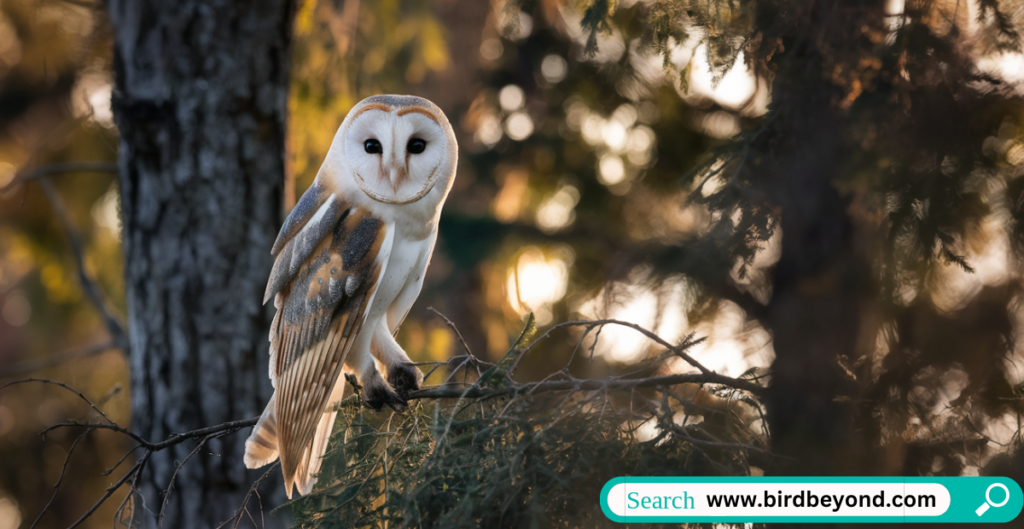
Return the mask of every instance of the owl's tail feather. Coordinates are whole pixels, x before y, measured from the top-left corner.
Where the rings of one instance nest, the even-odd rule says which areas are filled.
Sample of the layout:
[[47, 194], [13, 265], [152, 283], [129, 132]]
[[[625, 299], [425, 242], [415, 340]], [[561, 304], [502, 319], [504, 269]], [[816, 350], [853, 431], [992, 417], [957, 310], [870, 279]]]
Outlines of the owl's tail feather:
[[[304, 453], [304, 457], [294, 477], [295, 485], [300, 495], [309, 494], [317, 480], [317, 475], [320, 471], [323, 457], [328, 446], [331, 432], [337, 416], [337, 410], [333, 409], [323, 413], [317, 427], [311, 446]], [[291, 490], [288, 486], [289, 498]]]
[[262, 467], [276, 460], [279, 455], [275, 405], [276, 397], [276, 393], [270, 400], [264, 411], [245, 444], [244, 462], [247, 468], [253, 469]]

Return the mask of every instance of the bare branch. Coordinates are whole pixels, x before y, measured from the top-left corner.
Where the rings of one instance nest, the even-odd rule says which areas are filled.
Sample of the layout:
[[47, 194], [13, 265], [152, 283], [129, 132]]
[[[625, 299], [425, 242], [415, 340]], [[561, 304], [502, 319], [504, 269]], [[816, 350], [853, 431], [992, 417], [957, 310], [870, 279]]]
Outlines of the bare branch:
[[259, 484], [279, 466], [280, 462], [278, 461], [268, 467], [268, 468], [258, 479], [254, 481], [242, 502], [242, 505], [232, 517], [219, 524], [216, 529], [219, 529], [233, 522], [234, 522], [232, 528], [236, 529], [241, 520], [241, 516], [246, 512], [248, 503], [254, 493], [259, 497], [257, 490]]
[[472, 352], [461, 333], [450, 319], [432, 306], [427, 308], [427, 309], [440, 317], [446, 324], [450, 328], [451, 328], [456, 335], [459, 341], [468, 355], [475, 358], [475, 356]]
[[[765, 387], [747, 379], [738, 379], [711, 372], [684, 351], [699, 341], [688, 335], [679, 345], [671, 344], [654, 333], [635, 324], [617, 320], [572, 321], [555, 325], [528, 346], [523, 346], [530, 323], [511, 348], [502, 363], [492, 364], [476, 359], [453, 323], [437, 311], [430, 308], [454, 330], [467, 354], [449, 359], [448, 365], [457, 364], [456, 371], [486, 366], [490, 369], [471, 384], [448, 383], [411, 392], [406, 399], [458, 399], [444, 432], [437, 438], [435, 447], [441, 446], [464, 400], [471, 399], [477, 401], [506, 396], [528, 398], [544, 392], [565, 392], [562, 403], [578, 392], [591, 392], [592, 399], [607, 399], [608, 393], [615, 391], [633, 392], [643, 388], [660, 388], [665, 401], [668, 397], [666, 388], [682, 384], [715, 384], [757, 395], [763, 394]], [[632, 328], [666, 349], [653, 363], [670, 355], [680, 356], [701, 372], [630, 378], [641, 373], [650, 373], [649, 365], [642, 370], [604, 379], [577, 379], [568, 372], [568, 366], [539, 382], [522, 383], [512, 380], [511, 375], [520, 360], [555, 329], [583, 325], [588, 331], [606, 325], [619, 325]], [[138, 460], [72, 527], [76, 527], [95, 512], [116, 490], [131, 480], [130, 497], [135, 491], [135, 484], [152, 454], [191, 440], [198, 441], [194, 449], [179, 463], [164, 492], [164, 507], [172, 491], [177, 471], [214, 438], [225, 436], [256, 424], [260, 417], [227, 422], [209, 427], [173, 434], [161, 441], [150, 441], [111, 421], [98, 406], [78, 391], [64, 384], [44, 379], [23, 379], [0, 386], [0, 390], [12, 385], [33, 381], [56, 385], [73, 392], [87, 403], [108, 422], [104, 423], [65, 422], [49, 427], [44, 433], [57, 428], [72, 427], [87, 428], [78, 436], [67, 457], [82, 438], [93, 430], [102, 429], [114, 431], [128, 436], [137, 443], [111, 470], [115, 468], [137, 450], [144, 450]], [[757, 447], [715, 438], [707, 439], [694, 438], [687, 429], [675, 429], [669, 433], [694, 443], [696, 450], [700, 447], [742, 448], [748, 450], [764, 450]], [[252, 486], [243, 504], [233, 516], [221, 525], [238, 524], [247, 511], [247, 505], [260, 481], [270, 474], [268, 469]], [[359, 407], [359, 397], [354, 395], [345, 401]], [[54, 498], [63, 482], [63, 472], [55, 487]], [[518, 420], [501, 412], [499, 420]], [[162, 507], [156, 521], [159, 526], [163, 518]], [[118, 513], [125, 507], [123, 501]]]
[[50, 499], [43, 509], [34, 521], [30, 527], [30, 529], [35, 529], [41, 519], [48, 511], [52, 505], [58, 493], [66, 473], [69, 462], [72, 455], [79, 442], [90, 432], [88, 430], [83, 432], [75, 439], [67, 453], [59, 476], [54, 486], [54, 491]]
[[137, 450], [142, 447], [141, 445], [137, 445], [129, 450], [112, 466], [108, 468], [108, 469], [101, 473], [101, 475], [106, 476], [111, 474], [115, 470], [129, 457]]
[[360, 0], [345, 0], [343, 8], [339, 11], [335, 6], [335, 2], [318, 4], [321, 9], [319, 13], [326, 21], [336, 45], [338, 56], [345, 57], [352, 48], [357, 23], [360, 4]]
[[60, 0], [60, 2], [73, 6], [86, 8], [91, 9], [95, 9], [101, 6], [101, 3], [96, 3], [79, 0]]
[[141, 472], [151, 453], [146, 453], [130, 470], [111, 487], [107, 488], [103, 496], [84, 514], [74, 523], [68, 529], [73, 529], [81, 524], [86, 520], [118, 489], [131, 478]]
[[3, 193], [22, 183], [58, 174], [80, 172], [118, 173], [118, 167], [116, 163], [106, 162], [69, 162], [65, 163], [57, 163], [45, 165], [32, 170], [19, 172], [8, 184], [0, 188], [0, 193]]
[[224, 435], [228, 432], [223, 432], [219, 434], [211, 434], [204, 437], [197, 445], [176, 467], [163, 494], [164, 498], [157, 518], [157, 528], [159, 529], [163, 527], [162, 523], [165, 515], [165, 511], [170, 499], [171, 492], [173, 488], [174, 482], [178, 473], [188, 460], [200, 451], [205, 446], [208, 441], [220, 435]]
[[702, 374], [712, 374], [711, 371], [691, 357], [685, 350], [699, 342], [687, 340], [682, 344], [677, 346], [668, 342], [653, 332], [648, 330], [641, 326], [633, 323], [614, 319], [604, 319], [602, 320], [584, 320], [563, 322], [552, 326], [543, 334], [531, 343], [523, 352], [523, 356], [556, 329], [577, 326], [585, 326], [590, 327], [611, 324], [623, 326], [631, 328], [676, 354], [692, 366], [697, 368]]
[[243, 428], [255, 425], [258, 422], [259, 416], [248, 419], [228, 422], [205, 428], [195, 430], [179, 434], [173, 434], [167, 439], [157, 443], [153, 443], [147, 448], [151, 451], [159, 451], [197, 437], [203, 437], [213, 434], [225, 434], [233, 433]]
[[43, 176], [38, 178], [41, 186], [65, 230], [72, 248], [79, 280], [87, 296], [100, 313], [114, 343], [123, 350], [127, 350], [127, 335], [121, 322], [114, 316], [98, 286], [85, 269], [83, 245], [77, 231], [67, 215], [66, 208], [47, 177]]
[[0, 370], [0, 379], [7, 378], [58, 365], [69, 361], [87, 357], [117, 348], [113, 342], [106, 342], [68, 351], [53, 354], [47, 358], [23, 362], [9, 367], [5, 369]]
[[58, 386], [73, 393], [88, 404], [94, 410], [102, 416], [109, 424], [114, 425], [115, 423], [97, 406], [81, 392], [63, 383], [47, 379], [33, 378], [26, 378], [9, 382], [0, 386], [0, 391], [8, 387], [30, 382], [36, 382]]
[[587, 379], [559, 380], [521, 384], [491, 389], [476, 387], [465, 388], [446, 385], [423, 389], [409, 393], [406, 398], [410, 400], [415, 399], [474, 398], [490, 398], [527, 392], [534, 393], [565, 391], [581, 391], [596, 390], [619, 391], [650, 387], [669, 386], [690, 383], [704, 384], [708, 383], [725, 385], [757, 394], [763, 394], [765, 388], [745, 380], [736, 379], [714, 373], [702, 374], [677, 374], [637, 379]]
[[85, 423], [74, 421], [70, 421], [52, 425], [43, 430], [40, 435], [44, 436], [51, 431], [62, 428], [67, 428], [80, 427], [87, 428], [87, 432], [94, 430], [101, 429], [114, 431], [128, 436], [137, 442], [139, 446], [150, 451], [153, 444], [126, 428], [120, 426], [114, 423], [109, 424], [101, 423]]
[[260, 417], [255, 417], [248, 419], [228, 422], [209, 427], [172, 435], [162, 442], [150, 442], [128, 429], [111, 422], [110, 424], [96, 423], [64, 422], [49, 427], [43, 431], [44, 434], [55, 429], [69, 427], [83, 427], [91, 429], [100, 429], [111, 430], [131, 437], [139, 446], [148, 452], [156, 452], [182, 443], [188, 440], [212, 435], [216, 437], [233, 433], [243, 428], [255, 425]]
[[[432, 307], [428, 307], [429, 311], [433, 312], [441, 318], [445, 323], [456, 335], [467, 355], [466, 360], [457, 367], [451, 371], [453, 374], [466, 365], [472, 365], [476, 371], [478, 377], [482, 376], [480, 366], [493, 367], [493, 364], [483, 362], [476, 357], [471, 350], [461, 333], [453, 322], [449, 318], [439, 311]], [[433, 367], [428, 374], [424, 376], [424, 380], [437, 369], [440, 365]], [[451, 375], [445, 380], [445, 384], [450, 381]]]

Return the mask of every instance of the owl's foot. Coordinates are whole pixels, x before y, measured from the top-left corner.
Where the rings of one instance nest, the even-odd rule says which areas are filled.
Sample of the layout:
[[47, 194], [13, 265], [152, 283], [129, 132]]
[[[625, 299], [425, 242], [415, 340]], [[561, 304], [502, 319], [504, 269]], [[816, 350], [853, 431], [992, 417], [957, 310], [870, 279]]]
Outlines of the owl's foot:
[[374, 376], [368, 377], [368, 380], [363, 381], [362, 398], [365, 405], [379, 412], [385, 404], [397, 412], [403, 412], [408, 403], [386, 383], [379, 373], [375, 372]]
[[392, 366], [388, 369], [387, 380], [390, 385], [400, 396], [404, 397], [413, 391], [420, 389], [423, 378], [422, 372], [414, 365], [410, 363], [399, 363]]

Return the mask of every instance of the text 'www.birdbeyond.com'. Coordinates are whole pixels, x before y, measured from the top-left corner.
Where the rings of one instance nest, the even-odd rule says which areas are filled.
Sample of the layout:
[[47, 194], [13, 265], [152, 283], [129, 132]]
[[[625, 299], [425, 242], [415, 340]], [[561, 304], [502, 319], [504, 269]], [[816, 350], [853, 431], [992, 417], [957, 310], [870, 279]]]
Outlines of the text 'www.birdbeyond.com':
[[995, 477], [913, 478], [892, 477], [850, 478], [774, 478], [764, 477], [708, 478], [624, 477], [610, 480], [602, 492], [601, 505], [608, 518], [620, 522], [869, 522], [1003, 523], [1015, 519], [1020, 512], [1024, 498], [1018, 484], [1011, 479]]

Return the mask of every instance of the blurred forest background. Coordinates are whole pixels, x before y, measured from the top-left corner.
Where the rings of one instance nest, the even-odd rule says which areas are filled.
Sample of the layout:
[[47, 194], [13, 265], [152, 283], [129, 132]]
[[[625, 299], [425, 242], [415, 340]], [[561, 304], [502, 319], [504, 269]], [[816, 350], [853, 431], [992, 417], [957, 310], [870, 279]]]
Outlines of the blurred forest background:
[[[653, 1], [303, 0], [294, 5], [284, 160], [284, 213], [310, 184], [348, 108], [369, 94], [406, 93], [428, 97], [448, 114], [461, 146], [458, 175], [442, 216], [439, 241], [421, 295], [397, 337], [415, 361], [443, 361], [462, 352], [459, 338], [428, 306], [449, 317], [478, 357], [498, 361], [533, 312], [540, 330], [566, 320], [613, 318], [639, 324], [675, 344], [691, 333], [707, 339], [687, 351], [720, 375], [761, 379], [770, 453], [735, 471], [783, 474], [1008, 475], [1024, 483], [1020, 417], [1024, 409], [1024, 314], [1020, 260], [1024, 246], [1024, 105], [1024, 6], [1006, 0], [731, 0]], [[104, 4], [79, 0], [3, 0], [0, 4], [0, 383], [28, 376], [58, 380], [83, 392], [120, 425], [132, 424], [127, 342], [116, 329], [127, 313], [117, 170], [119, 135], [112, 108], [114, 32]], [[28, 527], [48, 502], [73, 442], [76, 448], [54, 506], [36, 527], [67, 527], [80, 517], [115, 479], [100, 474], [134, 445], [116, 432], [57, 430], [40, 439], [40, 430], [90, 411], [75, 395], [44, 385], [24, 384], [0, 390], [0, 529]], [[517, 367], [516, 380], [540, 380], [571, 362], [576, 377], [599, 378], [621, 374], [662, 349], [631, 328], [608, 326], [595, 335], [559, 331]], [[107, 526], [125, 492], [119, 492], [82, 526]], [[691, 369], [677, 357], [660, 368], [663, 375]], [[654, 422], [633, 431], [642, 440], [660, 436]], [[572, 357], [580, 339], [593, 354]], [[114, 322], [95, 309], [98, 294]], [[439, 385], [445, 369], [425, 381]], [[82, 272], [97, 288], [83, 289]]]

